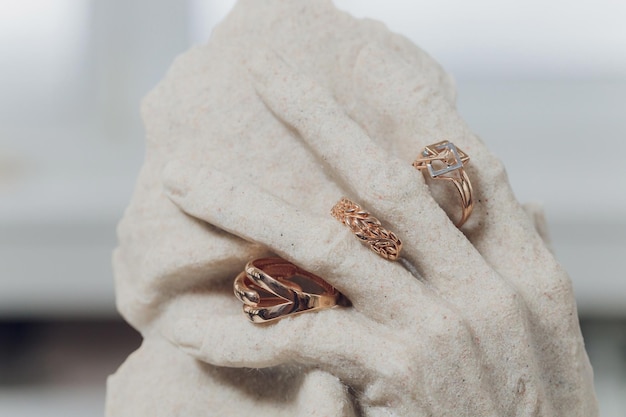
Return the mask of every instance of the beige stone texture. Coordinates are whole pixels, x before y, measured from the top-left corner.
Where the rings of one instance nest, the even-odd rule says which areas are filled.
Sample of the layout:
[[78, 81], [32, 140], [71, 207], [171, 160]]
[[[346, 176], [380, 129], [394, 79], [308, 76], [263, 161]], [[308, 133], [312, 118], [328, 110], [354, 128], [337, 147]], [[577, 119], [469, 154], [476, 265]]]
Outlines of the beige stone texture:
[[[211, 416], [535, 416], [592, 417], [598, 414], [591, 371], [581, 335], [570, 281], [541, 238], [548, 236], [542, 214], [535, 206], [524, 210], [511, 192], [503, 165], [456, 113], [454, 82], [434, 60], [408, 40], [372, 20], [358, 20], [336, 9], [330, 1], [241, 0], [207, 43], [179, 56], [161, 83], [145, 98], [142, 108], [146, 129], [146, 158], [130, 205], [118, 227], [119, 245], [114, 255], [118, 307], [124, 318], [142, 333], [145, 342], [108, 381], [107, 412], [108, 417]], [[268, 325], [248, 323], [232, 291], [232, 281], [248, 260], [273, 253], [325, 278], [351, 300], [353, 305], [293, 316]], [[459, 201], [452, 185], [428, 180], [410, 165], [423, 146], [447, 138], [471, 156], [467, 171], [473, 182], [476, 207], [470, 220], [459, 230], [450, 219], [458, 215]], [[344, 195], [368, 209], [401, 238], [404, 245], [401, 262], [387, 262], [360, 244], [350, 231], [330, 216], [330, 208]]]

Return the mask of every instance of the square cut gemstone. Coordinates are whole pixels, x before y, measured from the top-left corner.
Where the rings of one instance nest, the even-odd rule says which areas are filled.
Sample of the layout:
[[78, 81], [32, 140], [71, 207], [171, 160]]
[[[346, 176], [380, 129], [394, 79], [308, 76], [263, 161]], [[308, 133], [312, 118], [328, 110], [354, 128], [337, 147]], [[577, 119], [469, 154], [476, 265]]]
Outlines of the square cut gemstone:
[[437, 158], [437, 161], [443, 164], [444, 166], [438, 169], [434, 168], [432, 162], [427, 163], [427, 168], [430, 175], [433, 178], [443, 175], [463, 167], [463, 163], [470, 159], [469, 157], [452, 143], [448, 141], [443, 141], [426, 147], [423, 153], [425, 157]]

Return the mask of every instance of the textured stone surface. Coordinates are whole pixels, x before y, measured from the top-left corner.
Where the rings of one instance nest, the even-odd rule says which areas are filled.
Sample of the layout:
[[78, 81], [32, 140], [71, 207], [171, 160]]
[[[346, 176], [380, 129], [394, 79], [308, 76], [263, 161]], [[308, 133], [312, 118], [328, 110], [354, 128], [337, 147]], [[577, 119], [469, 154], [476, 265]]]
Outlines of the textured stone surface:
[[[107, 416], [121, 416], [350, 415], [445, 416], [597, 416], [591, 370], [581, 337], [570, 281], [541, 239], [548, 235], [541, 214], [534, 206], [525, 211], [511, 193], [503, 166], [461, 120], [454, 107], [454, 85], [439, 65], [416, 46], [372, 20], [357, 20], [336, 10], [329, 1], [243, 0], [213, 34], [208, 44], [181, 55], [143, 104], [147, 141], [146, 159], [132, 201], [118, 229], [120, 244], [114, 255], [118, 307], [126, 319], [144, 334], [145, 342], [108, 381]], [[249, 323], [241, 313], [241, 305], [232, 294], [232, 280], [250, 258], [275, 253], [327, 279], [351, 299], [353, 306], [294, 316], [264, 327]], [[447, 217], [457, 215], [458, 198], [449, 184], [428, 183], [410, 164], [423, 146], [448, 138], [471, 156], [468, 172], [475, 186], [475, 212], [460, 232]], [[403, 262], [384, 261], [361, 245], [328, 211], [344, 194], [372, 212], [403, 240]]]

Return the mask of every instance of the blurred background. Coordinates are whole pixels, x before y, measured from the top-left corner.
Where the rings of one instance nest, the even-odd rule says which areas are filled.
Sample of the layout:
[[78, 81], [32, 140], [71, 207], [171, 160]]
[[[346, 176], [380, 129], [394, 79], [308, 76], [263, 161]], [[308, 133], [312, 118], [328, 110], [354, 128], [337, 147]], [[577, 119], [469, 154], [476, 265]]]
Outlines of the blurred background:
[[[0, 416], [102, 416], [105, 380], [140, 343], [140, 337], [122, 321], [115, 309], [110, 255], [116, 243], [115, 226], [130, 198], [143, 155], [143, 132], [138, 111], [140, 100], [162, 77], [175, 56], [208, 39], [213, 26], [229, 12], [234, 0], [1, 0], [0, 5]], [[586, 344], [596, 373], [596, 385], [603, 416], [624, 416], [626, 401], [626, 165], [626, 2], [615, 0], [575, 1], [553, 0], [406, 1], [336, 0], [337, 6], [357, 16], [383, 20], [392, 31], [401, 32], [435, 57], [457, 80], [459, 109], [469, 124], [504, 161], [520, 201], [544, 203], [557, 255], [572, 275]]]

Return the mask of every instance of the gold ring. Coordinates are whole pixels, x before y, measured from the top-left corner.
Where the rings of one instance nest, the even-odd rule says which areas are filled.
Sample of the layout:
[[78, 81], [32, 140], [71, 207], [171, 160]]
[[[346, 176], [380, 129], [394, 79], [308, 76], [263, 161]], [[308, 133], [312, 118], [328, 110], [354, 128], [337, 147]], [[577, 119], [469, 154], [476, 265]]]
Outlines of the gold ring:
[[371, 250], [386, 259], [394, 261], [398, 258], [402, 247], [402, 243], [394, 233], [389, 231], [382, 226], [380, 221], [355, 203], [344, 197], [332, 208], [331, 215], [349, 227], [356, 236], [363, 243], [369, 246]]
[[462, 207], [462, 214], [460, 220], [456, 223], [457, 227], [461, 227], [466, 221], [472, 213], [474, 202], [472, 195], [472, 186], [463, 166], [469, 162], [469, 156], [451, 142], [446, 140], [426, 146], [419, 157], [413, 162], [413, 166], [419, 170], [426, 170], [432, 179], [439, 179], [451, 181], [457, 189], [461, 197]]
[[349, 305], [349, 303], [341, 293], [323, 279], [281, 258], [276, 257], [256, 259], [247, 263], [245, 270], [236, 277], [234, 283], [234, 294], [244, 304], [243, 311], [250, 320], [255, 323], [263, 323], [299, 313], [329, 308], [339, 305]]

